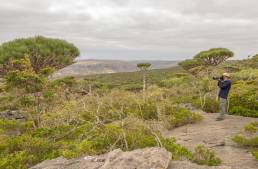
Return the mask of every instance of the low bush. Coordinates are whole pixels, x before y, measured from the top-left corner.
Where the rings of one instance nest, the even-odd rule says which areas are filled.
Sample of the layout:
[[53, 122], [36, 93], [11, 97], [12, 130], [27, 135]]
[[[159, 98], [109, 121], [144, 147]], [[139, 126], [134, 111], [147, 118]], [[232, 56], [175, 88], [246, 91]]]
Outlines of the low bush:
[[202, 110], [208, 113], [218, 113], [219, 111], [219, 102], [216, 100], [209, 97], [207, 98], [206, 98], [204, 106]]
[[181, 160], [185, 159], [192, 160], [193, 156], [192, 152], [188, 150], [184, 147], [180, 145], [175, 143], [175, 139], [173, 138], [162, 138], [161, 141], [163, 145], [166, 149], [167, 150], [172, 153], [172, 160]]
[[13, 169], [24, 169], [36, 164], [44, 159], [51, 159], [57, 157], [58, 155], [56, 152], [56, 148], [49, 140], [40, 138], [35, 138], [28, 135], [21, 135], [23, 136], [19, 136], [12, 138], [7, 139], [5, 145], [0, 154], [1, 158], [0, 163], [0, 169], [4, 169], [8, 168]]
[[254, 159], [258, 160], [258, 149], [254, 149], [253, 151], [252, 149], [252, 155], [256, 158]]
[[244, 130], [245, 132], [254, 133], [258, 132], [258, 123], [256, 120], [255, 122], [251, 122], [251, 123], [246, 125], [244, 128]]
[[186, 80], [186, 78], [184, 77], [172, 77], [174, 78], [165, 79], [160, 82], [160, 86], [165, 87], [172, 87], [174, 86], [183, 84]]
[[258, 139], [257, 135], [256, 137], [247, 138], [241, 135], [237, 135], [233, 137], [233, 141], [237, 143], [239, 145], [245, 147], [258, 147]]
[[199, 108], [197, 109], [201, 109], [205, 112], [210, 113], [218, 113], [220, 109], [219, 106], [219, 101], [218, 101], [215, 99], [208, 97], [205, 99], [205, 103], [202, 108], [201, 102], [199, 98], [195, 98], [190, 101], [194, 107]]
[[137, 116], [145, 120], [158, 119], [157, 107], [155, 103], [153, 102], [144, 102], [143, 104], [139, 105], [139, 106], [135, 113], [137, 114]]
[[246, 108], [242, 106], [233, 106], [231, 109], [230, 107], [229, 114], [233, 115], [237, 115], [247, 117], [251, 117], [258, 118], [258, 110], [252, 110], [248, 108]]
[[231, 92], [230, 93], [229, 102], [230, 100], [229, 112], [230, 114], [244, 116], [249, 117], [253, 117], [257, 118], [258, 116], [258, 103], [257, 99], [258, 89], [257, 81], [239, 81], [234, 84], [234, 85]]
[[202, 116], [200, 114], [189, 111], [188, 109], [176, 106], [167, 106], [169, 105], [165, 106], [163, 112], [164, 110], [165, 118], [164, 116], [166, 123], [167, 121], [167, 128], [170, 129], [188, 124], [195, 123], [202, 120]]
[[200, 165], [216, 166], [221, 164], [221, 159], [215, 155], [215, 153], [211, 150], [207, 148], [202, 145], [196, 147], [194, 153], [193, 152], [193, 157], [192, 161]]

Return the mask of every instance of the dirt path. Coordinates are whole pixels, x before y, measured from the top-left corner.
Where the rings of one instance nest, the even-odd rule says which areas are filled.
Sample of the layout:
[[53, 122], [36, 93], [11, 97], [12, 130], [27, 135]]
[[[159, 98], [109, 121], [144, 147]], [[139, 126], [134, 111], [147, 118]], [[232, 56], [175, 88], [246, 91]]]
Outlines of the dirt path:
[[258, 119], [227, 115], [225, 120], [221, 121], [214, 121], [218, 114], [211, 114], [200, 112], [204, 118], [202, 122], [181, 127], [175, 129], [170, 131], [164, 130], [162, 134], [166, 137], [175, 137], [178, 143], [193, 151], [196, 146], [201, 144], [211, 148], [215, 151], [218, 156], [222, 159], [223, 163], [222, 165], [229, 166], [233, 168], [233, 169], [237, 168], [246, 169], [258, 169], [258, 162], [252, 156], [250, 152], [245, 149], [237, 147], [237, 145], [230, 139], [242, 129], [244, 125], [253, 121], [258, 121]]

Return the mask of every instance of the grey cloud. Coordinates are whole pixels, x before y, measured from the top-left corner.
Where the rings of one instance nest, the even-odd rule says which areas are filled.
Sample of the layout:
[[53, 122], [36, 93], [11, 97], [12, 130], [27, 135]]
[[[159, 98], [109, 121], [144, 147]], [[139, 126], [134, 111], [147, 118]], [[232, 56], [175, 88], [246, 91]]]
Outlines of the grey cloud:
[[254, 0], [210, 0], [206, 1], [200, 0], [164, 0], [160, 1], [154, 0], [96, 0], [92, 1], [88, 0], [46, 0], [42, 1], [28, 0], [8, 0], [8, 2], [0, 0], [0, 20], [0, 43], [14, 38], [41, 35], [65, 39], [75, 43], [80, 49], [82, 54], [81, 58], [102, 58], [109, 59], [120, 58], [127, 59], [183, 59], [191, 57], [200, 50], [204, 50], [213, 47], [226, 47], [233, 50], [238, 58], [257, 53], [258, 35], [258, 10], [255, 9], [258, 5], [258, 1]]

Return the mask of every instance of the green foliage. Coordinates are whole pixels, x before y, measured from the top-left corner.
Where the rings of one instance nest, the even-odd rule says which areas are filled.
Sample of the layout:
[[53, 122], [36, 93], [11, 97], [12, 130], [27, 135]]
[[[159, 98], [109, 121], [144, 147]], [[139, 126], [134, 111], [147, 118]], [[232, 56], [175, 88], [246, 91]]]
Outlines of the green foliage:
[[6, 155], [2, 157], [0, 155], [1, 160], [0, 161], [0, 169], [26, 169], [30, 166], [36, 162], [35, 156], [29, 153], [30, 152], [23, 151], [19, 151], [19, 152], [11, 154]]
[[192, 152], [188, 150], [182, 146], [178, 144], [175, 143], [175, 139], [173, 138], [164, 138], [162, 139], [161, 140], [161, 141], [163, 145], [166, 149], [167, 150], [172, 153], [172, 160], [181, 160], [185, 159], [192, 160], [193, 156]]
[[138, 66], [137, 67], [141, 69], [141, 70], [145, 70], [149, 68], [151, 65], [150, 63], [140, 63], [136, 65]]
[[185, 60], [179, 63], [179, 64], [183, 69], [188, 71], [199, 66], [201, 66], [201, 62], [199, 60], [193, 59], [187, 59], [189, 60]]
[[63, 40], [48, 38], [40, 36], [30, 38], [22, 39], [17, 39], [9, 42], [3, 43], [0, 47], [0, 62], [3, 66], [3, 70], [0, 70], [3, 74], [5, 72], [5, 68], [9, 65], [10, 60], [20, 59], [24, 57], [25, 54], [28, 54], [34, 70], [37, 72], [43, 68], [48, 67], [52, 67], [58, 69], [62, 68], [72, 63], [75, 57], [79, 56], [79, 51], [74, 45]]
[[0, 119], [0, 129], [5, 130], [15, 130], [16, 129], [18, 125], [17, 121], [13, 120], [10, 120]]
[[240, 146], [249, 147], [258, 147], [258, 137], [256, 136], [257, 137], [245, 138], [244, 136], [240, 135], [237, 135], [233, 137], [233, 141], [240, 145]]
[[230, 107], [230, 111], [229, 113], [233, 115], [236, 115], [248, 117], [252, 117], [257, 118], [258, 116], [258, 111], [256, 110], [251, 110], [247, 108], [240, 106], [234, 106], [233, 108], [233, 105], [231, 109]]
[[158, 119], [157, 107], [155, 103], [153, 102], [147, 101], [149, 102], [144, 102], [144, 103], [139, 105], [135, 105], [136, 110], [134, 112], [137, 116], [145, 120]]
[[205, 102], [204, 106], [202, 110], [209, 113], [218, 113], [219, 111], [219, 102], [216, 100], [209, 97], [208, 96], [205, 100]]
[[207, 148], [202, 145], [200, 145], [196, 147], [194, 153], [193, 152], [193, 157], [192, 161], [200, 165], [216, 166], [221, 164], [221, 162], [220, 158], [217, 157], [213, 151]]
[[258, 69], [253, 69], [249, 68], [247, 69], [246, 69], [239, 71], [235, 73], [231, 73], [233, 74], [231, 75], [233, 79], [231, 80], [235, 81], [239, 81], [242, 80], [246, 81], [247, 80], [249, 81], [253, 80], [258, 79]]
[[252, 68], [257, 69], [258, 67], [258, 54], [257, 54], [253, 56], [248, 58], [248, 59], [241, 60], [237, 62], [236, 66], [239, 67], [246, 69], [247, 67], [247, 69]]
[[186, 82], [188, 80], [184, 77], [175, 77], [173, 78], [165, 79], [160, 82], [162, 87], [169, 87], [178, 86]]
[[39, 76], [33, 72], [25, 71], [12, 71], [7, 74], [5, 78], [6, 78], [6, 80], [8, 88], [13, 88], [26, 89], [24, 90], [28, 93], [34, 93], [42, 91], [44, 83], [44, 79], [43, 79]]
[[240, 81], [235, 84], [234, 85], [231, 93], [229, 99], [230, 103], [230, 107], [229, 112], [231, 114], [244, 116], [253, 117], [258, 117], [258, 103], [257, 99], [258, 91], [258, 85], [255, 83], [257, 82], [247, 81]]
[[258, 160], [258, 150], [257, 149], [253, 149], [255, 150], [252, 150], [252, 155], [256, 158], [254, 159]]
[[202, 51], [195, 56], [194, 55], [194, 59], [196, 59], [200, 61], [204, 66], [216, 66], [222, 63], [226, 60], [231, 57], [233, 57], [234, 53], [228, 49], [224, 48], [213, 48], [206, 51]]
[[28, 135], [21, 135], [23, 136], [19, 136], [12, 138], [7, 139], [6, 147], [4, 149], [0, 154], [3, 158], [1, 158], [0, 163], [0, 168], [16, 168], [20, 169], [27, 168], [39, 162], [43, 159], [53, 158], [57, 156], [58, 155], [54, 152], [55, 148], [51, 142], [45, 139], [39, 138], [35, 138]]
[[167, 128], [171, 129], [177, 127], [182, 126], [186, 124], [195, 123], [202, 120], [202, 116], [201, 115], [190, 111], [184, 108], [173, 106], [166, 105], [164, 109], [165, 117], [167, 124]]
[[229, 97], [230, 102], [230, 106], [229, 113], [232, 114], [250, 117], [258, 117], [258, 103], [257, 99], [258, 91], [257, 84], [249, 81], [240, 81], [234, 85], [233, 90], [230, 95], [230, 99]]
[[53, 81], [52, 84], [53, 85], [57, 85], [58, 86], [63, 85], [69, 87], [73, 87], [76, 83], [75, 77], [71, 76], [67, 76], [67, 77], [60, 78]]
[[258, 132], [258, 122], [251, 122], [251, 123], [246, 125], [244, 128], [245, 132], [255, 133]]
[[[133, 85], [138, 86], [142, 88], [142, 76], [143, 75], [138, 72], [126, 72], [122, 73], [106, 74], [93, 75], [89, 75], [85, 77], [89, 78], [93, 81], [99, 82], [106, 85], [109, 89], [113, 89], [114, 88], [118, 89], [125, 88], [130, 85], [135, 86]], [[173, 67], [171, 68], [165, 69], [149, 70], [148, 73], [148, 83], [149, 85], [156, 84], [160, 84], [160, 81], [171, 78], [175, 77], [177, 73], [181, 73], [183, 71], [181, 67]]]

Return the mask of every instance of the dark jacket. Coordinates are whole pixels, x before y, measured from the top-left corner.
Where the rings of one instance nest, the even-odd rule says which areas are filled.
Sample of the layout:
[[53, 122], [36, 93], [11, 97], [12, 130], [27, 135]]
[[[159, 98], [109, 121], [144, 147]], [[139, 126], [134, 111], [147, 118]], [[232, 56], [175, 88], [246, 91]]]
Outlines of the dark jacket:
[[219, 93], [219, 97], [222, 98], [227, 99], [228, 95], [229, 92], [231, 87], [231, 82], [232, 84], [231, 80], [219, 80], [218, 85], [220, 89]]

